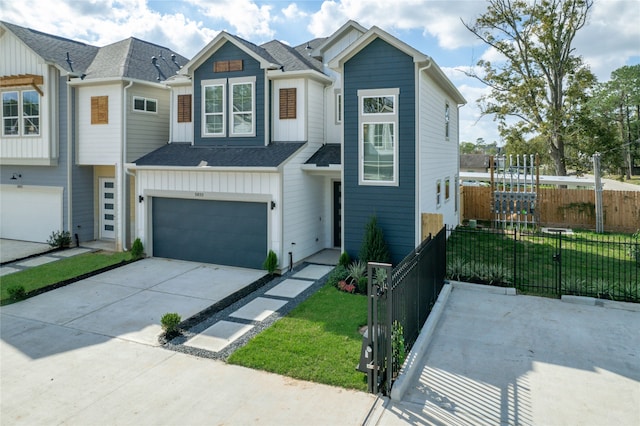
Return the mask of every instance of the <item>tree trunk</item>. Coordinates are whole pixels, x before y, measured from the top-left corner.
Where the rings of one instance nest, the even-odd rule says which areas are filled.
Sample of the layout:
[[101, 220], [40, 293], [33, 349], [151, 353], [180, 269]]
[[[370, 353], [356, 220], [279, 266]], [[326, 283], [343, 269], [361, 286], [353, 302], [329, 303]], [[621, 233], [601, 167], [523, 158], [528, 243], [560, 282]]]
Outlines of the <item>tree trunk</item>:
[[557, 134], [551, 136], [551, 140], [549, 141], [550, 151], [550, 155], [554, 163], [555, 169], [555, 174], [558, 176], [566, 176], [566, 168], [564, 154], [564, 142], [561, 135]]

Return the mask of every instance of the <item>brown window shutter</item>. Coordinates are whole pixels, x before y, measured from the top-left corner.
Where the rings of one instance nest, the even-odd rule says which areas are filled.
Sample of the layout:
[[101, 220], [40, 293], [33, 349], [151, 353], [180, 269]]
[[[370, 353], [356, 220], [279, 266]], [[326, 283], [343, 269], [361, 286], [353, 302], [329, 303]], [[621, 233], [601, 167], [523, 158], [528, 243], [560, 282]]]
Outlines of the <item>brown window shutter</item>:
[[279, 119], [296, 119], [296, 88], [284, 88], [279, 90]]
[[95, 96], [91, 98], [91, 124], [108, 124], [108, 96]]
[[183, 95], [178, 95], [178, 106], [177, 119], [178, 123], [184, 123], [191, 122], [191, 94], [185, 94]]

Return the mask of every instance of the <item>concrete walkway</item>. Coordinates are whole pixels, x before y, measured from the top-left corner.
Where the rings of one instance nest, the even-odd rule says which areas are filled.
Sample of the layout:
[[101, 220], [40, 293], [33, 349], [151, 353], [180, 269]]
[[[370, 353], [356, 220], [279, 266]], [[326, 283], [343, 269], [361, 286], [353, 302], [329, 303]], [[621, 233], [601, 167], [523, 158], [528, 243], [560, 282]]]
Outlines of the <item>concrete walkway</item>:
[[417, 370], [401, 400], [382, 399], [368, 424], [385, 425], [417, 424], [427, 425], [640, 425], [640, 305], [610, 302], [605, 307], [595, 306], [593, 298], [566, 298], [579, 304], [532, 296], [495, 294], [475, 284], [453, 288], [426, 352], [417, 359]]

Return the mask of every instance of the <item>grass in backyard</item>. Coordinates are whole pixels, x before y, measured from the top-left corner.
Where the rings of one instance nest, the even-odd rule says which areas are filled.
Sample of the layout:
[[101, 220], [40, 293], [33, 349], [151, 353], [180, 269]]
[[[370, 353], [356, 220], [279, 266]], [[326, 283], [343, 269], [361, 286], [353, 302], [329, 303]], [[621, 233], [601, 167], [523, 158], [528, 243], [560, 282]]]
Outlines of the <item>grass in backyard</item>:
[[[622, 234], [598, 234], [588, 231], [574, 231], [574, 235], [563, 235], [560, 239], [555, 235], [536, 233], [519, 233], [516, 239], [512, 230], [506, 233], [492, 232], [469, 232], [462, 230], [453, 232], [447, 244], [447, 256], [450, 271], [463, 269], [462, 265], [465, 261], [467, 269], [500, 269], [507, 278], [505, 282], [525, 291], [529, 291], [556, 294], [558, 285], [562, 287], [562, 294], [571, 294], [610, 298], [617, 300], [637, 301], [640, 295], [638, 286], [639, 264], [634, 251], [637, 251], [639, 241], [633, 236]], [[559, 253], [561, 262], [557, 262]], [[518, 271], [514, 278], [514, 270]]]
[[326, 285], [317, 292], [272, 326], [258, 335], [247, 344], [232, 354], [228, 361], [230, 363], [280, 374], [299, 379], [365, 391], [367, 387], [366, 376], [355, 369], [360, 357], [362, 338], [358, 330], [367, 320], [367, 300], [365, 296], [349, 294], [338, 290], [332, 286]]
[[105, 267], [120, 263], [131, 259], [130, 253], [126, 252], [119, 252], [115, 253], [105, 252], [97, 252], [95, 253], [87, 253], [67, 258], [22, 271], [0, 277], [0, 303], [3, 304], [11, 303], [7, 290], [9, 288], [16, 285], [22, 285], [27, 293], [32, 291], [95, 271]]

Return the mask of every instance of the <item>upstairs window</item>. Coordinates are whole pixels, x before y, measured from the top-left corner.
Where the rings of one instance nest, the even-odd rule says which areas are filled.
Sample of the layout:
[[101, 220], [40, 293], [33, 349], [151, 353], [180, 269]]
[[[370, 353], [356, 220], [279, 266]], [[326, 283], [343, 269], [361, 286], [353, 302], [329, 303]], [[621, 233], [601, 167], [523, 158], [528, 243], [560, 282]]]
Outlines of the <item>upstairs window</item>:
[[336, 117], [335, 122], [336, 120], [336, 125], [342, 123], [342, 94], [340, 93], [336, 93], [336, 114], [335, 112]]
[[91, 124], [94, 125], [104, 124], [108, 124], [108, 96], [92, 96], [91, 99]]
[[133, 99], [133, 110], [136, 111], [146, 112], [157, 113], [157, 100], [153, 99], [150, 99], [142, 97], [134, 96]]
[[203, 112], [204, 116], [203, 125], [203, 134], [207, 136], [225, 136], [225, 119], [224, 115], [225, 111], [224, 105], [225, 89], [225, 85], [221, 84], [213, 84], [211, 85], [204, 85], [203, 90], [204, 94], [203, 99], [204, 105]]
[[231, 109], [232, 113], [231, 122], [231, 136], [245, 136], [254, 134], [254, 86], [253, 82], [240, 82], [231, 84]]
[[442, 194], [442, 182], [441, 180], [437, 180], [436, 183], [436, 206], [439, 207], [441, 206]]
[[360, 169], [360, 184], [391, 185], [397, 185], [398, 179], [398, 134], [398, 103], [399, 89], [375, 89], [371, 90], [358, 90], [360, 131], [359, 139]]
[[447, 140], [449, 139], [450, 135], [450, 111], [449, 102], [445, 103], [445, 116], [444, 114], [445, 121], [444, 119], [445, 125], [445, 136]]
[[3, 136], [36, 136], [40, 135], [40, 96], [38, 92], [34, 90], [25, 90], [21, 91], [2, 92], [2, 132]]
[[445, 180], [445, 201], [449, 201], [450, 197], [450, 179], [448, 176]]

